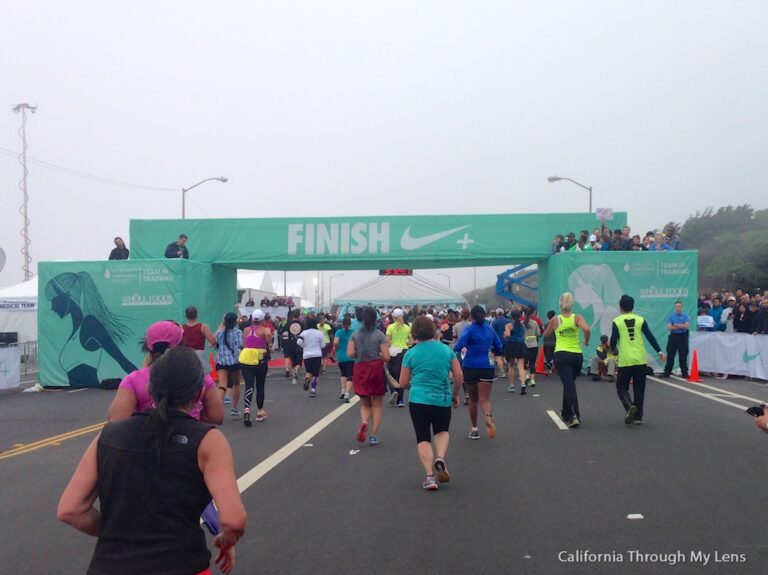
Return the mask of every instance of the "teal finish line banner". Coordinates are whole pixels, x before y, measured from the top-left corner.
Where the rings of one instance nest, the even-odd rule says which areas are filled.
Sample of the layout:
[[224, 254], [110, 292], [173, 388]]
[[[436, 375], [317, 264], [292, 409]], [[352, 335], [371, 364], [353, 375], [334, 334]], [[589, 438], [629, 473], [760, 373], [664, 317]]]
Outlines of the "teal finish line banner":
[[[336, 269], [359, 269], [468, 267], [514, 263], [533, 263], [549, 257], [554, 234], [592, 230], [600, 224], [593, 213], [562, 213], [558, 214], [518, 214], [305, 218], [174, 220], [132, 220], [130, 224], [132, 257], [136, 259], [162, 258], [167, 245], [176, 240], [181, 233], [187, 235], [190, 260], [245, 268], [283, 270], [314, 270], [321, 266]], [[612, 229], [623, 227], [628, 219], [625, 212], [619, 212], [608, 223]]]

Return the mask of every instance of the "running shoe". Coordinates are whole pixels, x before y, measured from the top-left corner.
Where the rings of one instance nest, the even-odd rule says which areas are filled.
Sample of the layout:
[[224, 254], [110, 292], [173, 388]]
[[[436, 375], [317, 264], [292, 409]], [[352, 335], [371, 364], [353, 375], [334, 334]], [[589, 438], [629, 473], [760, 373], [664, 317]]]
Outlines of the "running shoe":
[[580, 421], [578, 417], [575, 416], [571, 418], [571, 419], [568, 423], [568, 427], [571, 428], [576, 428], [580, 426]]
[[[243, 419], [243, 422], [245, 427], [251, 427], [252, 424], [251, 419], [251, 415], [250, 410], [251, 409], [248, 408], [244, 409]], [[258, 419], [258, 414], [257, 416], [257, 421]]]
[[350, 394], [348, 393], [344, 393], [344, 398], [343, 396], [344, 403], [350, 403]]
[[298, 378], [294, 377], [292, 379], [292, 385], [297, 385], [297, 379]]
[[226, 405], [230, 405], [231, 403], [231, 399], [229, 397], [225, 397], [223, 403]]
[[398, 401], [399, 393], [398, 391], [393, 391], [390, 396], [389, 403], [390, 406], [394, 406], [397, 402]]
[[356, 437], [357, 437], [357, 441], [361, 443], [365, 442], [367, 434], [368, 427], [368, 423], [366, 422], [362, 422]]
[[261, 422], [267, 419], [268, 415], [266, 411], [264, 410], [259, 410], [256, 415], [254, 419], [258, 422]]
[[310, 382], [309, 378], [304, 380], [303, 388], [305, 391], [309, 390]]
[[290, 376], [290, 371], [286, 370], [285, 373], [285, 378], [289, 378]]
[[437, 478], [440, 483], [445, 483], [449, 482], [451, 478], [449, 473], [446, 467], [444, 460], [438, 457], [435, 461], [434, 466], [437, 473]]
[[495, 438], [496, 434], [496, 427], [492, 415], [489, 414], [485, 416], [485, 420], [488, 438], [491, 439]]
[[345, 398], [345, 393], [346, 392], [342, 391], [339, 396], [339, 400], [344, 400]]
[[316, 395], [316, 388], [314, 387], [312, 387], [309, 392], [309, 397], [315, 397]]
[[511, 393], [514, 393], [515, 389], [515, 386], [511, 384], [507, 386], [507, 391]]
[[375, 436], [371, 435], [370, 437], [369, 435], [369, 446], [376, 446], [380, 444], [380, 440]]
[[476, 430], [471, 430], [468, 436], [470, 440], [479, 440], [480, 438], [479, 430], [475, 429]]
[[642, 420], [638, 419], [637, 419], [633, 421], [634, 425], [642, 425]]
[[535, 387], [536, 386], [536, 382], [534, 377], [531, 377], [530, 376], [528, 385], [531, 387]]
[[428, 476], [422, 484], [423, 489], [428, 490], [439, 490], [439, 484], [434, 476]]
[[524, 384], [521, 388], [520, 395], [526, 395], [527, 393], [526, 387]]
[[230, 410], [230, 415], [236, 417], [238, 417], [240, 414], [238, 409], [236, 408], [234, 408]]
[[633, 405], [629, 409], [626, 414], [624, 422], [625, 422], [625, 424], [629, 425], [633, 423], [635, 419], [635, 415], [637, 411], [637, 407]]
[[404, 408], [405, 406], [403, 401], [398, 401], [397, 406], [399, 408]]
[[469, 405], [470, 399], [468, 394], [465, 394], [464, 399], [464, 405], [467, 406]]

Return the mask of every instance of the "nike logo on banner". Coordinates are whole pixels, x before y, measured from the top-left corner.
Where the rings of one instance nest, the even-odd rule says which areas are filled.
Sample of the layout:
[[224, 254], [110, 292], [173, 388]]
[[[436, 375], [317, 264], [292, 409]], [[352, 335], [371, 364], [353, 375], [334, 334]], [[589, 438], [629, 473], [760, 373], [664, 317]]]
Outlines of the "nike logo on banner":
[[745, 351], [743, 354], [743, 359], [744, 363], [749, 363], [757, 358], [761, 355], [761, 351], [756, 354], [749, 354]]
[[418, 238], [413, 238], [410, 233], [411, 227], [410, 225], [403, 234], [400, 244], [402, 249], [408, 251], [416, 250], [470, 227], [470, 225], [464, 226], [436, 233], [426, 236]]

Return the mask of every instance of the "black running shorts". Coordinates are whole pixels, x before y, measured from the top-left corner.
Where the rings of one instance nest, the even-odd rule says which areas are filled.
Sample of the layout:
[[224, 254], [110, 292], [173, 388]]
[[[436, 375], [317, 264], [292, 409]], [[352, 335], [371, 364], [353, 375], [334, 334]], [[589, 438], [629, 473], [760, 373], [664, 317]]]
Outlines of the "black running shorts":
[[432, 437], [432, 433], [448, 432], [451, 419], [451, 407], [445, 407], [409, 402], [409, 408], [412, 421], [416, 435], [417, 443], [426, 442], [431, 442]]

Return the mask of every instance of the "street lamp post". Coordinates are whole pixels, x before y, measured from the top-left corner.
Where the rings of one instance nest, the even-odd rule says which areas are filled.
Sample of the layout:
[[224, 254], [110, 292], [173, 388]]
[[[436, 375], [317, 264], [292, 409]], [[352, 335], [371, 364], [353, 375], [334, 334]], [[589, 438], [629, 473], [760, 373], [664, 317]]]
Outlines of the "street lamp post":
[[555, 176], [551, 176], [546, 179], [551, 183], [554, 183], [562, 180], [569, 181], [581, 187], [589, 192], [589, 212], [592, 212], [592, 186], [586, 186], [570, 178], [564, 177]]
[[206, 182], [214, 180], [225, 183], [229, 180], [225, 177], [221, 176], [222, 177], [213, 177], [204, 179], [197, 183], [187, 188], [182, 188], [182, 219], [185, 219], [186, 205], [186, 193], [196, 187]]
[[448, 289], [451, 289], [451, 277], [449, 274], [440, 272], [436, 272], [436, 275], [440, 275], [446, 277], [448, 280]]
[[329, 312], [333, 304], [332, 295], [332, 282], [335, 277], [339, 277], [344, 276], [344, 273], [334, 274], [329, 277]]

